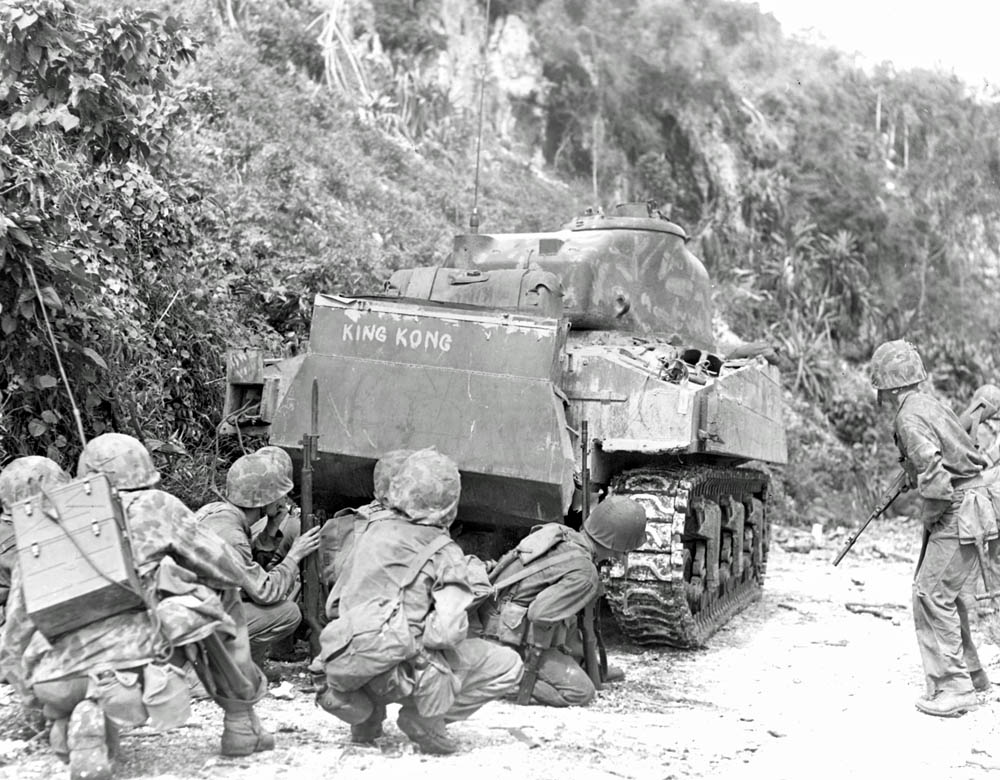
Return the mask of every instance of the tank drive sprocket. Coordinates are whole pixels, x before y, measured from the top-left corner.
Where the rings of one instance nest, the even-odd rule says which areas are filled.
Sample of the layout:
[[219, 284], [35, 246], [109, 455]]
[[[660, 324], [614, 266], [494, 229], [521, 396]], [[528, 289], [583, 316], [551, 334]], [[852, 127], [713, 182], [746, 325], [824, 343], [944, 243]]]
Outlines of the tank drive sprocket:
[[628, 568], [616, 563], [606, 581], [607, 601], [623, 633], [634, 643], [693, 648], [703, 646], [710, 636], [732, 616], [760, 597], [768, 552], [769, 530], [766, 509], [768, 476], [757, 470], [698, 465], [689, 467], [641, 468], [620, 473], [612, 483], [613, 493], [626, 495], [644, 505], [647, 513], [647, 538], [643, 546], [628, 556]]

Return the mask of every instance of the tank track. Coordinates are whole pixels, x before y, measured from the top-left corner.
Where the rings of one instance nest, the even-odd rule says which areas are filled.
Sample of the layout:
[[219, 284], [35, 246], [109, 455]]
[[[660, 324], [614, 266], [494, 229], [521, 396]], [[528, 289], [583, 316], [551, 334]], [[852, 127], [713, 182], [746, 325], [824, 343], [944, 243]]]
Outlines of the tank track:
[[623, 564], [615, 564], [605, 582], [607, 601], [623, 633], [635, 644], [668, 645], [683, 648], [699, 648], [734, 615], [760, 597], [765, 572], [769, 537], [768, 519], [766, 515], [768, 476], [756, 470], [705, 466], [636, 469], [619, 474], [612, 483], [612, 492], [630, 497], [644, 506], [647, 514], [646, 543], [629, 555], [627, 571]]

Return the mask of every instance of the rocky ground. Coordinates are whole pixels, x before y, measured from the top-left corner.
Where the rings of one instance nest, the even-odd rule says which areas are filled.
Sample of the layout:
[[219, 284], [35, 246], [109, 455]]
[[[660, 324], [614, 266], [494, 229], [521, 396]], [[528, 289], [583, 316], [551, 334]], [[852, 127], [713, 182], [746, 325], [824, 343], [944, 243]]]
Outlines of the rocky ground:
[[[391, 721], [377, 746], [353, 746], [348, 740], [348, 730], [313, 705], [304, 676], [279, 689], [260, 706], [262, 719], [279, 733], [275, 752], [235, 761], [216, 755], [222, 716], [210, 702], [196, 702], [190, 723], [162, 736], [140, 729], [124, 736], [117, 778], [448, 778], [507, 777], [529, 780], [612, 778], [667, 780], [671, 778], [869, 778], [906, 777], [966, 780], [1000, 776], [1000, 686], [984, 697], [980, 709], [957, 719], [937, 719], [917, 713], [912, 704], [922, 692], [922, 680], [909, 611], [909, 590], [919, 534], [914, 523], [895, 526], [873, 529], [837, 569], [829, 562], [841, 539], [825, 539], [789, 529], [775, 528], [765, 596], [717, 634], [708, 649], [696, 653], [611, 645], [610, 659], [627, 670], [627, 681], [606, 688], [589, 708], [566, 710], [516, 706], [503, 701], [488, 706], [469, 721], [451, 727], [464, 748], [458, 756], [439, 758], [417, 754]], [[43, 737], [24, 740], [8, 726], [8, 735], [0, 734], [0, 778], [69, 777], [66, 769], [49, 755]], [[1000, 683], [1000, 653], [987, 617], [975, 629], [987, 670]], [[9, 687], [0, 688], [0, 722], [9, 724], [14, 710]]]

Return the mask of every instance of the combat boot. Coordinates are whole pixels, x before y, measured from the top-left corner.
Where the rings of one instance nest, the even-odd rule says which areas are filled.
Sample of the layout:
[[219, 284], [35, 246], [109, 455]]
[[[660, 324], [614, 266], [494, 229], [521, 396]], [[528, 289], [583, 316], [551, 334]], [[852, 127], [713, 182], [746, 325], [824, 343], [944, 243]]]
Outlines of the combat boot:
[[229, 700], [224, 705], [225, 716], [220, 751], [223, 756], [244, 756], [274, 749], [275, 743], [274, 735], [263, 728], [258, 719], [252, 704], [243, 702], [237, 702]]
[[69, 751], [67, 739], [67, 731], [69, 722], [69, 718], [58, 718], [53, 720], [50, 728], [49, 739], [50, 748], [64, 765], [69, 762]]
[[372, 713], [367, 719], [360, 723], [351, 726], [351, 741], [358, 744], [371, 744], [377, 739], [383, 736], [383, 722], [386, 716], [386, 709], [384, 705], [380, 704], [376, 704], [373, 709]]
[[938, 691], [932, 696], [918, 699], [915, 706], [920, 711], [926, 714], [942, 717], [957, 717], [978, 707], [978, 699], [973, 691], [958, 693], [946, 691]]
[[111, 776], [111, 764], [108, 750], [106, 724], [103, 710], [97, 702], [87, 699], [76, 705], [69, 720], [66, 739], [68, 749], [71, 780], [109, 780]]
[[985, 670], [980, 668], [980, 669], [970, 671], [971, 681], [976, 692], [985, 692], [989, 690], [991, 686], [990, 681]]
[[447, 735], [443, 718], [424, 718], [404, 706], [401, 710], [397, 719], [397, 724], [402, 732], [419, 747], [422, 752], [434, 755], [449, 755], [458, 751], [458, 744]]

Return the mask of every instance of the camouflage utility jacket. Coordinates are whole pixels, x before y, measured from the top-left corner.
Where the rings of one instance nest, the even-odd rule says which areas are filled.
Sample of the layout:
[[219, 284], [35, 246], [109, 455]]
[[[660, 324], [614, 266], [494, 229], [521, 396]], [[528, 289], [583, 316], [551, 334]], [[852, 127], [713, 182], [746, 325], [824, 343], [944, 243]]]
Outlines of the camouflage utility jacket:
[[216, 631], [235, 633], [236, 625], [224, 608], [217, 591], [244, 587], [247, 578], [240, 556], [218, 536], [200, 525], [182, 501], [163, 491], [152, 489], [120, 493], [130, 532], [133, 558], [149, 604], [155, 611], [157, 631], [146, 610], [126, 612], [99, 620], [49, 642], [35, 627], [26, 611], [18, 568], [14, 569], [7, 619], [0, 642], [0, 669], [23, 696], [35, 682], [106, 669], [120, 669], [142, 665], [175, 646], [199, 640]]
[[[911, 486], [915, 488], [922, 499], [921, 518], [928, 529], [969, 538], [980, 536], [995, 537], [997, 533], [992, 504], [992, 494], [1000, 495], [995, 486], [995, 473], [986, 470], [988, 461], [952, 410], [939, 400], [921, 391], [913, 391], [903, 395], [894, 420], [894, 436]], [[950, 514], [956, 515], [957, 523], [938, 523]]]
[[498, 592], [495, 597], [484, 602], [478, 613], [485, 636], [511, 644], [519, 644], [523, 641], [544, 645], [563, 646], [575, 656], [579, 650], [575, 616], [600, 593], [600, 581], [590, 542], [581, 534], [558, 524], [548, 524], [535, 528], [518, 546], [499, 561], [491, 577], [497, 584], [531, 566], [542, 565], [538, 571]]
[[253, 543], [251, 525], [245, 514], [239, 507], [227, 502], [213, 502], [199, 509], [196, 515], [199, 522], [224, 540], [238, 553], [243, 570], [244, 594], [247, 599], [262, 605], [275, 604], [288, 598], [298, 577], [298, 563], [295, 559], [286, 557], [268, 570], [254, 558]]

